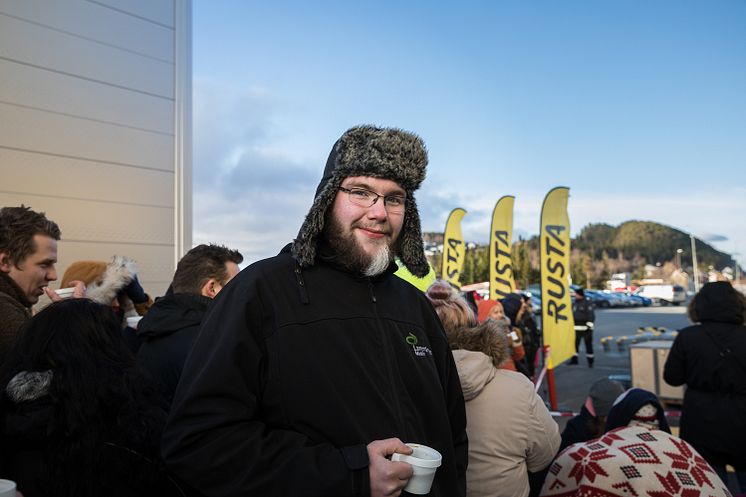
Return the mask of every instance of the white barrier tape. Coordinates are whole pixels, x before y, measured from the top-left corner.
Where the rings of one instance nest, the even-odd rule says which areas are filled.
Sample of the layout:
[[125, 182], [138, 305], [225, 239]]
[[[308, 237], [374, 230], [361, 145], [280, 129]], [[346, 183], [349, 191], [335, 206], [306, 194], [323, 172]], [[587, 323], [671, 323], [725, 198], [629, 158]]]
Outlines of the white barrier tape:
[[[554, 417], [573, 417], [579, 415], [579, 412], [557, 411], [550, 411], [550, 415]], [[664, 416], [669, 417], [676, 418], [681, 416], [681, 411], [664, 411]]]

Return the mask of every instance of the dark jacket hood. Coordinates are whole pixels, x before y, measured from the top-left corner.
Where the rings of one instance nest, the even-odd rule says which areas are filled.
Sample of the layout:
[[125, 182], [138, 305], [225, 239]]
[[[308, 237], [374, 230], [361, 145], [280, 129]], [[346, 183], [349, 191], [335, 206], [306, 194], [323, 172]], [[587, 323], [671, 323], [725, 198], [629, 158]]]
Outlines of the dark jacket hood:
[[210, 298], [200, 295], [178, 293], [165, 296], [158, 299], [139, 323], [137, 332], [138, 336], [146, 340], [166, 336], [190, 326], [199, 326], [210, 302]]
[[425, 257], [418, 210], [414, 194], [424, 179], [428, 160], [426, 148], [422, 139], [412, 133], [395, 128], [380, 128], [366, 125], [354, 127], [345, 132], [333, 146], [327, 161], [323, 176], [318, 186], [313, 204], [305, 219], [293, 244], [292, 254], [301, 267], [310, 267], [316, 262], [319, 238], [323, 230], [326, 214], [335, 199], [338, 188], [344, 179], [351, 176], [367, 176], [395, 181], [407, 192], [407, 202], [404, 221], [397, 245], [397, 255], [410, 272], [416, 276], [423, 277], [430, 271]]
[[634, 417], [638, 410], [646, 404], [651, 404], [655, 406], [657, 410], [657, 417], [659, 424], [659, 429], [668, 433], [672, 433], [665, 416], [665, 412], [659, 400], [655, 394], [646, 390], [638, 388], [632, 388], [617, 398], [608, 415], [605, 430], [607, 432], [616, 428], [627, 426]]
[[742, 324], [744, 320], [744, 312], [742, 300], [738, 298], [737, 292], [730, 283], [722, 281], [706, 283], [695, 297], [695, 311], [700, 322], [712, 321], [738, 324]]

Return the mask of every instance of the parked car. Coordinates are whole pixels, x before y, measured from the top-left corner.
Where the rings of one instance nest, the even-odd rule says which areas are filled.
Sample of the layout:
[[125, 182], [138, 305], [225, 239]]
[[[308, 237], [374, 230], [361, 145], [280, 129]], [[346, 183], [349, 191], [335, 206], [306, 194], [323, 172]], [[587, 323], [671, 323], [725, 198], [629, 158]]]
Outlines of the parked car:
[[586, 297], [598, 308], [604, 308], [615, 307], [619, 304], [607, 294], [599, 290], [587, 289], [584, 292]]
[[642, 285], [634, 294], [651, 299], [654, 304], [669, 305], [667, 304], [678, 305], [686, 301], [686, 292], [684, 288], [678, 285], [666, 284], [654, 284], [650, 285]]
[[652, 305], [652, 299], [649, 298], [642, 295], [632, 294], [631, 294], [627, 297], [636, 301], [638, 306], [648, 306]]

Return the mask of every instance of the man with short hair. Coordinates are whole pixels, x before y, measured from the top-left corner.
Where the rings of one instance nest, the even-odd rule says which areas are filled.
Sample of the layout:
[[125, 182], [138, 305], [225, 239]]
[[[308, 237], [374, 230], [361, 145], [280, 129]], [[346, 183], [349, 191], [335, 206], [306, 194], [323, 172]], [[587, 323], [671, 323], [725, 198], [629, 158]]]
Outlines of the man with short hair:
[[56, 280], [57, 243], [61, 236], [60, 230], [56, 223], [47, 219], [44, 213], [38, 213], [23, 205], [19, 207], [3, 207], [0, 211], [0, 363], [2, 363], [22, 325], [31, 317], [31, 307], [38, 302], [40, 296], [46, 292], [52, 298], [57, 298], [53, 291], [47, 288], [49, 283]]
[[427, 153], [420, 137], [398, 129], [361, 126], [346, 131], [333, 147], [312, 206], [295, 241], [272, 258], [255, 263], [243, 271], [213, 302], [182, 374], [163, 439], [163, 454], [170, 469], [201, 493], [215, 497], [239, 495], [398, 496], [414, 472], [408, 463], [389, 460], [392, 453], [412, 453], [402, 441], [428, 445], [443, 455], [429, 496], [465, 496], [465, 476], [468, 454], [464, 403], [458, 376], [442, 326], [429, 301], [415, 287], [395, 276], [395, 255], [414, 276], [424, 276], [429, 270], [424, 254], [418, 209], [413, 195], [425, 177]]
[[178, 263], [171, 286], [172, 292], [157, 300], [138, 324], [137, 334], [142, 343], [137, 353], [137, 362], [146, 369], [161, 386], [165, 398], [171, 402], [186, 359], [198, 334], [200, 325], [210, 302], [239, 271], [238, 264], [243, 261], [243, 256], [237, 251], [219, 245], [203, 244], [189, 250]]

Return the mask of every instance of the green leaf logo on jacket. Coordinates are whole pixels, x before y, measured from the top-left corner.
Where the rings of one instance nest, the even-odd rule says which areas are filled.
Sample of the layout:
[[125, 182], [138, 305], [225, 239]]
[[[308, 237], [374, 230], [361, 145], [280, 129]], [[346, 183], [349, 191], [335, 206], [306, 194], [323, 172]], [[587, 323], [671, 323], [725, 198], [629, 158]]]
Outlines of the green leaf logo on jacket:
[[412, 346], [415, 355], [420, 357], [424, 357], [428, 355], [432, 356], [432, 352], [430, 348], [426, 346], [422, 346], [418, 345], [419, 340], [416, 335], [410, 332], [405, 340], [408, 344]]

